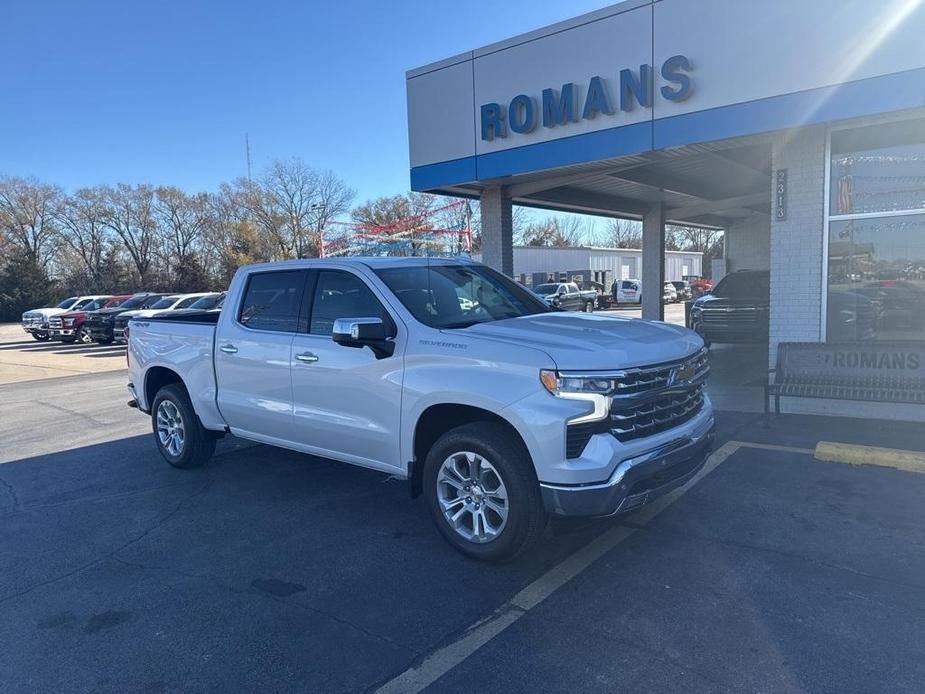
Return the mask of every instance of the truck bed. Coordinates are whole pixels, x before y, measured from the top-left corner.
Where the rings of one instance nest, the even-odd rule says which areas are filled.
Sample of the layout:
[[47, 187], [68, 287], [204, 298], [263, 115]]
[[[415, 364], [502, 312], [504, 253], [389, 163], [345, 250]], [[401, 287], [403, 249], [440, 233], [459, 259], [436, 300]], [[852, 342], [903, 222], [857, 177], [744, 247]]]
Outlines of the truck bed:
[[152, 395], [144, 380], [166, 376], [166, 370], [179, 376], [185, 384], [203, 425], [209, 430], [225, 430], [225, 423], [218, 410], [216, 402], [216, 382], [213, 362], [216, 327], [219, 313], [197, 312], [186, 314], [160, 316], [130, 320], [128, 348], [129, 375], [140, 410], [150, 411]]

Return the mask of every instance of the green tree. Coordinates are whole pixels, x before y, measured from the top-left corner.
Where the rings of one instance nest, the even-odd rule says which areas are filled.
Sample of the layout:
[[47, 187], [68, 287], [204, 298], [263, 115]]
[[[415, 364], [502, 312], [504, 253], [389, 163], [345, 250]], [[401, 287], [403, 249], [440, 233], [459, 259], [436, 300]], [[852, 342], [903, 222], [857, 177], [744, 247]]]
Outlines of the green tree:
[[22, 313], [30, 309], [51, 305], [55, 300], [56, 285], [49, 277], [41, 263], [37, 261], [33, 253], [23, 249], [16, 249], [8, 257], [0, 270], [0, 321], [11, 321], [18, 320]]

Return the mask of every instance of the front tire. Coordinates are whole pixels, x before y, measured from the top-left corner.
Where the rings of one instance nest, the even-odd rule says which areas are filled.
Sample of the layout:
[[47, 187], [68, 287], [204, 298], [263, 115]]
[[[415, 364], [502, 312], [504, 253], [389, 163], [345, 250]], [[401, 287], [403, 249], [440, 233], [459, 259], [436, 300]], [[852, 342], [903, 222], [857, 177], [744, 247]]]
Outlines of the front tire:
[[185, 388], [180, 384], [174, 383], [161, 388], [155, 397], [151, 408], [152, 428], [158, 449], [164, 459], [172, 466], [183, 469], [200, 467], [207, 462], [214, 452], [216, 441], [215, 437], [203, 427], [193, 408]]
[[592, 301], [587, 301], [584, 305], [584, 312], [588, 313], [592, 313], [594, 310], [594, 302]]
[[90, 334], [85, 327], [80, 327], [75, 336], [75, 341], [80, 344], [85, 344], [83, 345], [91, 344], [93, 340]]
[[501, 424], [489, 422], [476, 422], [452, 429], [439, 438], [427, 455], [423, 473], [424, 489], [431, 515], [441, 535], [460, 552], [475, 559], [490, 561], [510, 560], [533, 545], [543, 532], [547, 518], [532, 462], [523, 444], [510, 429]]
[[50, 337], [47, 332], [32, 332], [31, 334], [33, 338], [37, 341], [43, 342], [48, 341]]

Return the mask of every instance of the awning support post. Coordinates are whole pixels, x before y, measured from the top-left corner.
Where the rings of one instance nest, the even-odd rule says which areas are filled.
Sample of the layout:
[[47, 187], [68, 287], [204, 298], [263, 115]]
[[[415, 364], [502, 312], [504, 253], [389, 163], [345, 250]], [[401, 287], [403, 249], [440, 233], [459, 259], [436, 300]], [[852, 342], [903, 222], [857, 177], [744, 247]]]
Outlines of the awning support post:
[[665, 274], [664, 262], [665, 256], [665, 230], [664, 207], [662, 203], [655, 203], [643, 217], [642, 282], [642, 319], [664, 321], [663, 290]]

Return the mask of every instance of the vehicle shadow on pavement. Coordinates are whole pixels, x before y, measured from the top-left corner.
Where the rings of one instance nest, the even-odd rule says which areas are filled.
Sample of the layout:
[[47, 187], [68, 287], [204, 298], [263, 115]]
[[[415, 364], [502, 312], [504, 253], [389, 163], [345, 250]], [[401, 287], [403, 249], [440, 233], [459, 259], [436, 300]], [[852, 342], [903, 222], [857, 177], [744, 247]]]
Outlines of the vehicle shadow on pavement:
[[171, 691], [201, 684], [220, 689], [358, 690], [397, 673], [422, 654], [490, 613], [520, 589], [614, 522], [551, 529], [537, 550], [510, 564], [486, 565], [462, 557], [439, 537], [421, 500], [410, 500], [407, 485], [376, 472], [233, 439], [221, 441], [215, 458], [203, 469], [186, 471], [171, 469], [158, 455], [149, 434], [0, 465], [0, 543], [4, 557], [0, 586], [0, 643], [0, 669], [12, 690], [97, 689], [102, 681], [115, 691], [138, 690], [162, 680]]

